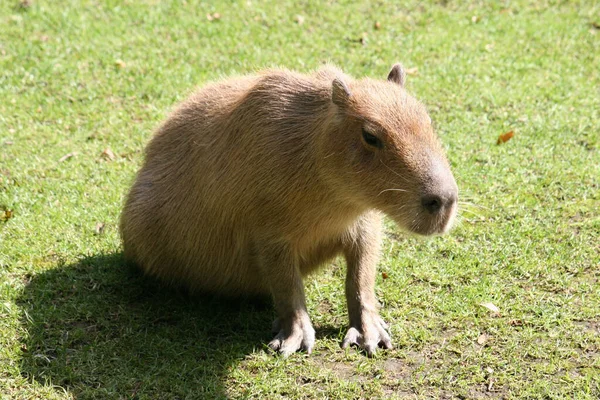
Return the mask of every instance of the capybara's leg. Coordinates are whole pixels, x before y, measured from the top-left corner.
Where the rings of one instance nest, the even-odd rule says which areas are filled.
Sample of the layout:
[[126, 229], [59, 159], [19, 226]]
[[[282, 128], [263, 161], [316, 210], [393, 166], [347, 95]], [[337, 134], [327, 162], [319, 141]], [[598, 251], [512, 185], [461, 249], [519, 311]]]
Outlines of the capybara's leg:
[[278, 317], [274, 325], [278, 331], [275, 337], [268, 345], [273, 349], [286, 357], [298, 350], [305, 350], [308, 354], [313, 350], [315, 339], [315, 332], [310, 320], [306, 307], [302, 277], [299, 270], [298, 258], [292, 253], [287, 245], [279, 243], [272, 245], [265, 246], [259, 250], [260, 254], [261, 271], [264, 279], [268, 284], [271, 292]]
[[374, 290], [375, 286], [376, 266], [379, 256], [381, 237], [381, 224], [380, 217], [374, 213], [361, 218], [350, 234], [351, 240], [346, 240], [344, 253], [347, 262], [346, 293], [350, 323], [350, 327], [342, 343], [342, 347], [353, 345], [359, 346], [370, 356], [374, 355], [378, 346], [390, 349], [392, 344], [387, 325], [380, 316]]

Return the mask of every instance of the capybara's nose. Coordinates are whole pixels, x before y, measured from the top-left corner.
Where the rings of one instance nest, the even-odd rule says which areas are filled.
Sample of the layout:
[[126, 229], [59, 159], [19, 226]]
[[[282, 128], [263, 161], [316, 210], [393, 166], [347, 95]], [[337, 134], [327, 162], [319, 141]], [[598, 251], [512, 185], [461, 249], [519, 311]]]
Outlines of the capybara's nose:
[[448, 209], [452, 207], [457, 200], [457, 191], [451, 188], [434, 194], [426, 194], [421, 197], [421, 203], [424, 208], [431, 214], [435, 214], [439, 212], [443, 209]]
[[432, 164], [427, 176], [421, 195], [421, 205], [427, 212], [433, 215], [439, 214], [452, 209], [458, 198], [458, 188], [454, 178], [448, 166], [443, 162], [439, 160], [435, 160]]
[[421, 202], [422, 206], [430, 213], [432, 214], [437, 213], [442, 206], [443, 200], [440, 195], [427, 195], [422, 197]]

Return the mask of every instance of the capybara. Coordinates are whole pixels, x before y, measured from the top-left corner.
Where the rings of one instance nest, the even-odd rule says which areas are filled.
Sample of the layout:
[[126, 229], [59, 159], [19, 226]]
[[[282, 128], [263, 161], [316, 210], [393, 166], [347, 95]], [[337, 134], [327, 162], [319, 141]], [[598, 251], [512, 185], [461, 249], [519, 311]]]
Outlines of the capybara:
[[340, 253], [347, 262], [345, 289], [349, 315], [349, 330], [341, 345], [356, 345], [372, 356], [378, 347], [392, 348], [387, 326], [379, 315], [374, 289], [382, 231], [382, 214], [389, 216], [401, 229], [423, 235], [442, 234], [450, 229], [457, 210], [458, 188], [424, 106], [404, 90], [405, 73], [400, 64], [394, 65], [386, 80], [354, 79], [332, 66], [326, 66], [309, 75], [277, 69], [206, 85], [178, 106], [158, 130], [146, 148], [145, 159], [126, 200], [120, 224], [125, 256], [151, 276], [195, 290], [226, 295], [271, 295], [279, 318], [274, 323], [276, 334], [268, 346], [286, 356], [300, 349], [311, 353], [316, 336], [306, 309], [303, 278]]

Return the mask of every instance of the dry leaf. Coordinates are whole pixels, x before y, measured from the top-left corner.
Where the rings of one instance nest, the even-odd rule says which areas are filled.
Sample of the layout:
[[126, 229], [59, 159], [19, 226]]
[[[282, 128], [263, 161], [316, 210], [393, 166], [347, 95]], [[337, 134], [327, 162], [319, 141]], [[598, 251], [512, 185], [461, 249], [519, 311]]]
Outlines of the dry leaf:
[[389, 278], [389, 276], [386, 272], [382, 272], [382, 277], [384, 280]]
[[480, 17], [475, 15], [471, 18], [472, 23], [477, 23], [480, 19]]
[[485, 334], [481, 334], [477, 339], [477, 343], [482, 346], [486, 344], [488, 340], [488, 336]]
[[218, 20], [222, 17], [221, 16], [220, 13], [216, 12], [212, 14], [208, 13], [206, 16], [206, 17], [209, 21]]
[[482, 303], [480, 304], [481, 306], [486, 308], [490, 311], [495, 314], [499, 314], [500, 312], [499, 308], [497, 306], [490, 302], [485, 302], [487, 303]]
[[104, 158], [106, 158], [112, 161], [113, 159], [114, 161], [116, 157], [112, 150], [108, 147], [105, 149], [104, 149], [101, 155]]
[[5, 221], [6, 221], [14, 216], [13, 210], [5, 208], [1, 211], [0, 212], [0, 220]]
[[121, 68], [121, 69], [126, 67], [126, 63], [122, 60], [121, 59], [117, 59], [116, 61], [115, 59], [115, 66], [119, 68]]
[[97, 235], [101, 235], [103, 232], [105, 227], [105, 223], [99, 222], [98, 222], [95, 227], [95, 234]]
[[405, 73], [409, 75], [416, 75], [418, 73], [418, 69], [417, 67], [413, 67], [411, 68], [407, 68], [405, 69]]
[[364, 47], [367, 44], [368, 36], [367, 32], [363, 32], [361, 37], [359, 38], [358, 42], [362, 44]]
[[294, 17], [294, 21], [299, 25], [302, 25], [304, 23], [305, 19], [302, 15], [297, 15]]
[[61, 157], [58, 161], [60, 163], [65, 161], [73, 157], [78, 153], [76, 152], [71, 152]]
[[374, 24], [374, 28], [377, 30], [379, 30], [381, 27], [381, 23], [378, 21], [377, 20]]
[[499, 136], [497, 142], [498, 145], [504, 143], [508, 141], [514, 136], [514, 132], [513, 131], [509, 131]]

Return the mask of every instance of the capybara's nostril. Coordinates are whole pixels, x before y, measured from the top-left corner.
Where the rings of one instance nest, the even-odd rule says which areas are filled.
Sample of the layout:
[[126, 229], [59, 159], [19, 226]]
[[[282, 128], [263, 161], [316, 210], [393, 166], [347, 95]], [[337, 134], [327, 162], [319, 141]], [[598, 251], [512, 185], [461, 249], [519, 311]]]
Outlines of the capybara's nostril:
[[434, 214], [439, 213], [443, 209], [450, 209], [457, 201], [458, 195], [456, 189], [448, 189], [437, 194], [426, 194], [421, 197], [421, 204], [429, 213]]
[[426, 195], [422, 197], [421, 202], [422, 206], [430, 213], [433, 214], [438, 212], [441, 208], [443, 203], [443, 199], [440, 196], [436, 195]]

